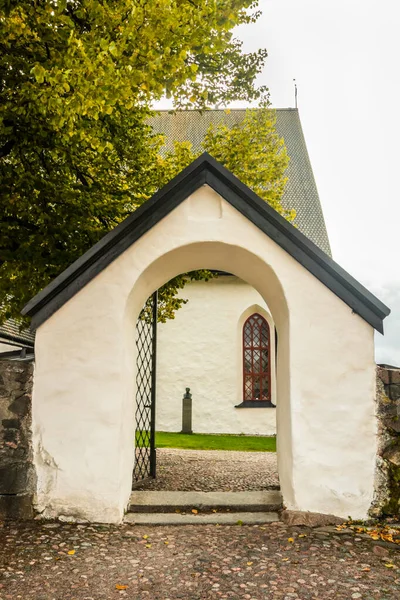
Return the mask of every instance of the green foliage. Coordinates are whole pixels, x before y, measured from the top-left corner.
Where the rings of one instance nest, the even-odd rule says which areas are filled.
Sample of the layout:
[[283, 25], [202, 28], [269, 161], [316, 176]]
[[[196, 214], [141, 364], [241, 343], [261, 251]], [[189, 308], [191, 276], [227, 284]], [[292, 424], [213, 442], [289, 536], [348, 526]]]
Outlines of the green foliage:
[[[165, 95], [173, 97], [177, 107], [203, 108], [237, 99], [266, 101], [266, 88], [256, 88], [254, 81], [265, 61], [266, 51], [244, 54], [240, 42], [233, 37], [232, 28], [258, 18], [247, 9], [257, 7], [257, 0], [150, 0], [0, 0], [0, 296], [1, 300], [0, 319], [19, 316], [20, 309], [30, 298], [190, 162], [191, 152], [189, 145], [177, 145], [175, 152], [163, 157], [160, 152], [164, 137], [154, 135], [148, 124], [152, 103]], [[187, 279], [179, 277], [162, 290], [167, 318], [184, 302], [173, 295]], [[228, 169], [235, 161], [224, 146], [224, 133], [219, 129], [208, 136], [206, 145], [217, 158], [226, 153]], [[252, 165], [247, 173], [235, 171], [245, 183], [256, 184]], [[190, 276], [204, 278], [210, 275], [205, 272]]]
[[[382, 509], [382, 516], [400, 516], [400, 466], [388, 461], [387, 466], [387, 473], [388, 499]], [[400, 435], [395, 439], [394, 448], [400, 449]]]
[[222, 123], [215, 127], [211, 126], [203, 143], [204, 149], [225, 166], [237, 177], [274, 208], [278, 212], [291, 222], [295, 217], [295, 211], [283, 209], [282, 198], [287, 181], [285, 174], [289, 161], [283, 139], [278, 136], [275, 129], [276, 119], [275, 111], [265, 108], [256, 110], [248, 110], [243, 121], [230, 129]]

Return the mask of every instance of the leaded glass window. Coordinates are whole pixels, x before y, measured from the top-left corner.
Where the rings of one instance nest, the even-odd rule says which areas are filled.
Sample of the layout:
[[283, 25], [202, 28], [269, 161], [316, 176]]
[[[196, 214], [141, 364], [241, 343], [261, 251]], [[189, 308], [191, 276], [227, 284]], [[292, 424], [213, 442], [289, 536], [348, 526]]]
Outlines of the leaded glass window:
[[270, 378], [270, 332], [268, 323], [260, 314], [256, 313], [247, 318], [243, 328], [243, 371], [244, 401], [271, 401]]

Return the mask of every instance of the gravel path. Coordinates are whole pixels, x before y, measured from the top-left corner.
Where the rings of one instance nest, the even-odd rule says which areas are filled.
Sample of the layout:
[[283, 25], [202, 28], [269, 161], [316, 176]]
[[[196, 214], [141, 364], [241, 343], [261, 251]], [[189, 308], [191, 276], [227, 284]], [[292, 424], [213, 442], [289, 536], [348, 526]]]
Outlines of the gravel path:
[[122, 598], [133, 600], [194, 600], [217, 599], [251, 600], [278, 599], [393, 600], [400, 598], [400, 552], [376, 545], [371, 539], [358, 538], [356, 534], [336, 535], [303, 528], [288, 527], [280, 523], [263, 526], [193, 526], [177, 527], [101, 526], [32, 522], [6, 525], [0, 528], [0, 600], [112, 600]]
[[275, 488], [279, 485], [276, 453], [270, 452], [209, 451], [197, 450], [167, 449], [157, 449], [157, 478], [153, 480], [148, 480], [135, 489], [179, 491], [254, 491]]

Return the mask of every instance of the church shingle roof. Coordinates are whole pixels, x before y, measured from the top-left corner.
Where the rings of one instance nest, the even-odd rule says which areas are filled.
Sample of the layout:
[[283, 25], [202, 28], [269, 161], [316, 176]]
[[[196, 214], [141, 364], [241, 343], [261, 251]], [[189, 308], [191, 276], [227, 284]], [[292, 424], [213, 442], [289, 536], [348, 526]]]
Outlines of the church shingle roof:
[[[297, 214], [294, 222], [302, 233], [329, 255], [331, 251], [326, 227], [316, 184], [303, 133], [298, 110], [289, 108], [287, 109], [276, 109], [276, 129], [279, 136], [284, 138], [290, 161], [286, 174], [288, 181], [283, 198], [283, 203], [286, 208], [295, 209]], [[223, 122], [230, 127], [241, 122], [246, 114], [246, 109], [232, 109], [228, 112], [221, 110], [198, 111], [192, 110], [172, 112], [168, 111], [162, 111], [156, 116], [149, 120], [155, 132], [165, 134], [166, 138], [165, 150], [173, 151], [173, 141], [190, 141], [195, 151], [202, 151], [201, 143], [210, 125]]]
[[5, 343], [8, 341], [25, 346], [33, 346], [34, 342], [34, 333], [29, 330], [25, 329], [20, 331], [20, 327], [18, 323], [12, 319], [8, 319], [0, 328], [0, 341]]

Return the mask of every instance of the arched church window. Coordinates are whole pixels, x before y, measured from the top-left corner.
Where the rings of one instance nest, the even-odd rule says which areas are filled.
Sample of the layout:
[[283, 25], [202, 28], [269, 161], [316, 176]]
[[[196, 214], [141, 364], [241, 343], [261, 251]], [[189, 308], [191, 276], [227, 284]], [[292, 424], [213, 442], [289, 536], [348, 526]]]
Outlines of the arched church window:
[[259, 313], [255, 313], [246, 320], [243, 329], [243, 380], [244, 394], [243, 398], [244, 402], [255, 401], [271, 401], [270, 338], [270, 329], [266, 320]]

